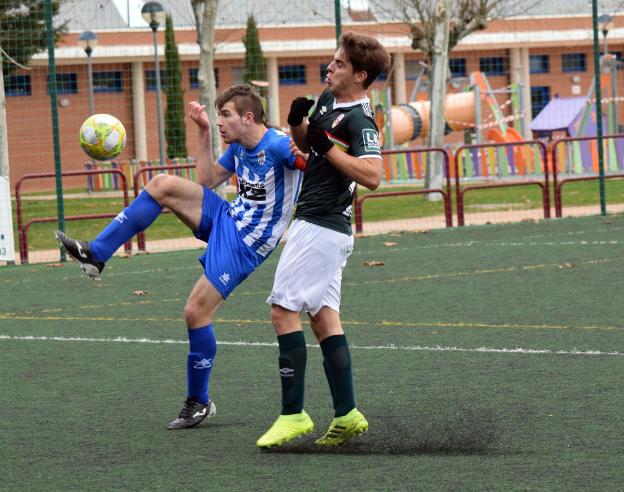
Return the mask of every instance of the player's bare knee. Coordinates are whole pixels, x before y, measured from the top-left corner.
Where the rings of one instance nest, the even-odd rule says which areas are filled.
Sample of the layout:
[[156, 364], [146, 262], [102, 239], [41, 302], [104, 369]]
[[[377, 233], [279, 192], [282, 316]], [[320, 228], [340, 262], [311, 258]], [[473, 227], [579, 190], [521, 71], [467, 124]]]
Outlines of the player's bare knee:
[[149, 182], [146, 186], [145, 189], [154, 199], [162, 205], [168, 194], [171, 188], [171, 185], [174, 177], [166, 174], [156, 174]]
[[195, 301], [189, 300], [185, 306], [184, 311], [184, 318], [186, 323], [189, 328], [193, 328], [197, 327], [202, 326], [202, 318], [204, 318], [203, 313], [200, 307]]
[[300, 326], [299, 313], [288, 310], [278, 305], [274, 304], [271, 307], [271, 320], [277, 334], [279, 335], [298, 330]]

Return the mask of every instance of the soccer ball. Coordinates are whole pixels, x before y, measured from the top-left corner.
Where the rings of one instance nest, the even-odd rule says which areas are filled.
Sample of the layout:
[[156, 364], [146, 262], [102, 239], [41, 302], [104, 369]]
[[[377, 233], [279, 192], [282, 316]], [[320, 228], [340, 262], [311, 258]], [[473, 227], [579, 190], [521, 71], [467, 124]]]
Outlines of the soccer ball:
[[126, 142], [126, 130], [120, 121], [115, 117], [108, 114], [94, 114], [87, 118], [80, 128], [79, 138], [81, 147], [90, 158], [102, 161], [111, 160], [121, 153], [125, 146]]

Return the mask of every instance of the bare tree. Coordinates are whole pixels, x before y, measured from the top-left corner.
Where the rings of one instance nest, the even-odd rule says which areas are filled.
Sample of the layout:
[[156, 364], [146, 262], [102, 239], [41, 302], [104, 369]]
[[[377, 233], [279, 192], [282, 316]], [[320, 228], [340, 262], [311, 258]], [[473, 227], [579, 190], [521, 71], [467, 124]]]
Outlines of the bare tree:
[[[465, 37], [476, 31], [485, 29], [492, 20], [511, 17], [517, 15], [526, 14], [527, 10], [540, 4], [544, 0], [453, 0], [446, 3], [447, 14], [449, 25], [449, 37], [448, 48], [449, 52]], [[439, 13], [440, 0], [374, 0], [369, 3], [375, 5], [376, 10], [397, 20], [404, 22], [412, 39], [412, 48], [423, 52], [427, 63], [432, 64], [435, 50], [435, 36], [441, 21]]]
[[[449, 11], [448, 6], [449, 0], [438, 0], [435, 11], [430, 19], [437, 25], [433, 41], [431, 61], [432, 65], [430, 75], [431, 80], [444, 81], [436, 86], [431, 82], [430, 87], [430, 101], [431, 99], [429, 142], [429, 147], [442, 147], [446, 123], [444, 116], [446, 91], [446, 81], [448, 77], [448, 57], [450, 38]], [[424, 185], [428, 188], [442, 189], [443, 159], [439, 153], [429, 153]], [[438, 193], [428, 195], [428, 200], [440, 200], [442, 196]]]
[[216, 84], [214, 70], [214, 35], [218, 3], [218, 0], [191, 0], [193, 10], [195, 18], [198, 41], [200, 48], [200, 54], [198, 75], [200, 103], [206, 105], [206, 109], [211, 125], [211, 136], [213, 156], [216, 160], [221, 154], [221, 144], [218, 130], [216, 124], [217, 115], [214, 103], [216, 98]]
[[[443, 145], [444, 129], [444, 105], [447, 80], [450, 74], [448, 68], [448, 53], [464, 38], [474, 32], [485, 29], [491, 20], [508, 17], [528, 12], [527, 10], [540, 4], [542, 0], [373, 0], [376, 9], [386, 15], [403, 22], [412, 40], [412, 48], [423, 52], [426, 63], [431, 67], [429, 78], [430, 99], [432, 103], [430, 114], [430, 131], [428, 145], [432, 147], [439, 147]], [[437, 156], [439, 161], [433, 156], [428, 166], [425, 183], [425, 187], [439, 187], [442, 179], [442, 169], [441, 156]], [[431, 199], [439, 198], [437, 194]]]

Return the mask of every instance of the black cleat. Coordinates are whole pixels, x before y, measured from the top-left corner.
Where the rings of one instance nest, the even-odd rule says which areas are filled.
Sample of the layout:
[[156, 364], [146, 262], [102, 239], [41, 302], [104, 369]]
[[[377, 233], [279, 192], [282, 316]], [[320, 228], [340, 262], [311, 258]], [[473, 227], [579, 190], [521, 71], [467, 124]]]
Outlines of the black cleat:
[[82, 271], [89, 277], [94, 279], [98, 278], [105, 266], [105, 264], [94, 259], [91, 253], [90, 248], [88, 243], [72, 239], [61, 231], [56, 231], [55, 236], [58, 242], [63, 246], [65, 250], [72, 259], [79, 264]]
[[169, 430], [188, 428], [194, 427], [200, 424], [204, 419], [212, 417], [216, 415], [216, 406], [212, 400], [208, 400], [207, 404], [200, 403], [190, 397], [188, 397], [178, 417], [171, 422], [168, 426]]

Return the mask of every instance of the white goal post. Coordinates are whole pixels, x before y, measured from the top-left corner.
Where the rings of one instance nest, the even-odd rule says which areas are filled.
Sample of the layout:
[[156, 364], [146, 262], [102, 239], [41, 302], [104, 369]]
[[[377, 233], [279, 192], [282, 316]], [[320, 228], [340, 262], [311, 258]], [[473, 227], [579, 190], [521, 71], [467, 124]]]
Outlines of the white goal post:
[[13, 227], [12, 212], [10, 190], [10, 184], [8, 178], [0, 176], [0, 262], [15, 262], [15, 257]]

